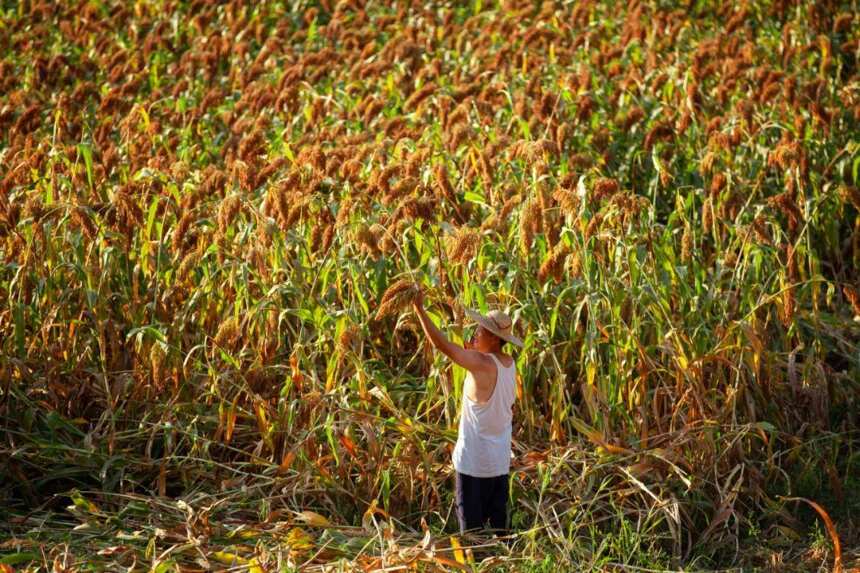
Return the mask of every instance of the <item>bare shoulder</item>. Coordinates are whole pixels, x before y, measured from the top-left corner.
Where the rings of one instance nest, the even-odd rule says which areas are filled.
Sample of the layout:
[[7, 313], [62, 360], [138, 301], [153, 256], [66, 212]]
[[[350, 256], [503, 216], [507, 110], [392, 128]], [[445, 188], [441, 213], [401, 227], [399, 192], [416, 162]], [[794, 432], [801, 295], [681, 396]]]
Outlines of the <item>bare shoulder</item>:
[[481, 352], [476, 350], [475, 352], [481, 357], [482, 369], [486, 371], [494, 371], [496, 367], [495, 362], [492, 355], [488, 353]]
[[491, 373], [495, 368], [495, 363], [489, 355], [477, 350], [469, 349], [463, 349], [461, 352], [461, 360], [458, 361], [461, 366], [474, 373]]
[[508, 367], [512, 366], [515, 362], [515, 359], [511, 356], [507, 354], [501, 354], [500, 358], [500, 362], [501, 362], [503, 366]]

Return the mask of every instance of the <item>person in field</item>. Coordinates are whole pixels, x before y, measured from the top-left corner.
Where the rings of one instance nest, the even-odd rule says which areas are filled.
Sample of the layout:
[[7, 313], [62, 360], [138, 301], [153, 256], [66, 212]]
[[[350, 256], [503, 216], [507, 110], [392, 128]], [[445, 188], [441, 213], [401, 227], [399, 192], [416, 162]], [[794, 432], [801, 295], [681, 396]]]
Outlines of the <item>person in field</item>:
[[412, 304], [424, 331], [433, 346], [467, 371], [463, 388], [458, 437], [452, 457], [455, 471], [455, 487], [456, 509], [461, 533], [483, 527], [488, 521], [492, 530], [500, 535], [507, 532], [507, 507], [511, 453], [512, 409], [516, 396], [516, 365], [514, 359], [502, 350], [506, 341], [522, 348], [523, 342], [512, 334], [512, 322], [509, 316], [500, 310], [492, 310], [485, 316], [467, 309], [466, 315], [475, 322], [476, 328], [471, 338], [462, 347], [450, 341], [433, 323], [425, 312], [423, 291], [419, 291]]

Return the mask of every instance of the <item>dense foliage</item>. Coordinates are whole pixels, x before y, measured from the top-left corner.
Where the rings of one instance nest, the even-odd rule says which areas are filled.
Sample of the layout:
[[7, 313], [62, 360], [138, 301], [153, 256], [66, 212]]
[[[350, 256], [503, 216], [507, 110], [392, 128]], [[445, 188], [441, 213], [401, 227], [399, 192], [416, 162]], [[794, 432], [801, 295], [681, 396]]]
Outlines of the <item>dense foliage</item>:
[[860, 31], [856, 2], [601, 2], [338, 3], [64, 1], [0, 2], [0, 286], [7, 297], [0, 310], [0, 534], [5, 562], [81, 570], [108, 562], [170, 568], [244, 564], [253, 571], [342, 559], [361, 569], [405, 563], [428, 570], [464, 567], [452, 519], [450, 458], [464, 373], [426, 345], [415, 317], [396, 295], [415, 280], [426, 285], [430, 311], [454, 340], [462, 340], [463, 308], [507, 308], [526, 347], [516, 354], [519, 377], [511, 502], [517, 537], [490, 568], [711, 567], [739, 562], [786, 568], [797, 557], [837, 563], [858, 535], [858, 392], [860, 388], [860, 144]]

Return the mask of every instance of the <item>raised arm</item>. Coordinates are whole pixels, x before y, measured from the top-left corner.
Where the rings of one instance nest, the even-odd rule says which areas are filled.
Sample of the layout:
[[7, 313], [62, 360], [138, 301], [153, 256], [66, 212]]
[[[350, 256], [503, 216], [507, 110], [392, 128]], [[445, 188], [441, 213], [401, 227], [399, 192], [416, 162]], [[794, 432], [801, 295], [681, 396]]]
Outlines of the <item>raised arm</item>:
[[495, 366], [491, 358], [478, 351], [464, 348], [450, 341], [435, 325], [426, 313], [423, 303], [423, 291], [420, 291], [413, 301], [413, 307], [425, 333], [435, 348], [439, 350], [460, 366], [474, 373], [479, 371], [492, 372]]

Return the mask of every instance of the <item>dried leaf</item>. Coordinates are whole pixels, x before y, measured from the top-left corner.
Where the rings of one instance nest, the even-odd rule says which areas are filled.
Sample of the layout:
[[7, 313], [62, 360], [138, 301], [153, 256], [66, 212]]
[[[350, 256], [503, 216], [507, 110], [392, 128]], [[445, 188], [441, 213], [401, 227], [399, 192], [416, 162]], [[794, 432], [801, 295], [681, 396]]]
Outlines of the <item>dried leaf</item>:
[[820, 516], [824, 522], [827, 531], [833, 544], [834, 550], [834, 560], [833, 573], [841, 573], [843, 570], [842, 566], [841, 547], [840, 541], [833, 523], [829, 515], [820, 505], [813, 501], [806, 498], [797, 497], [782, 498], [788, 501], [802, 501], [810, 505]]
[[306, 510], [297, 514], [297, 519], [306, 523], [311, 526], [320, 527], [330, 527], [334, 525], [325, 517], [313, 511]]

